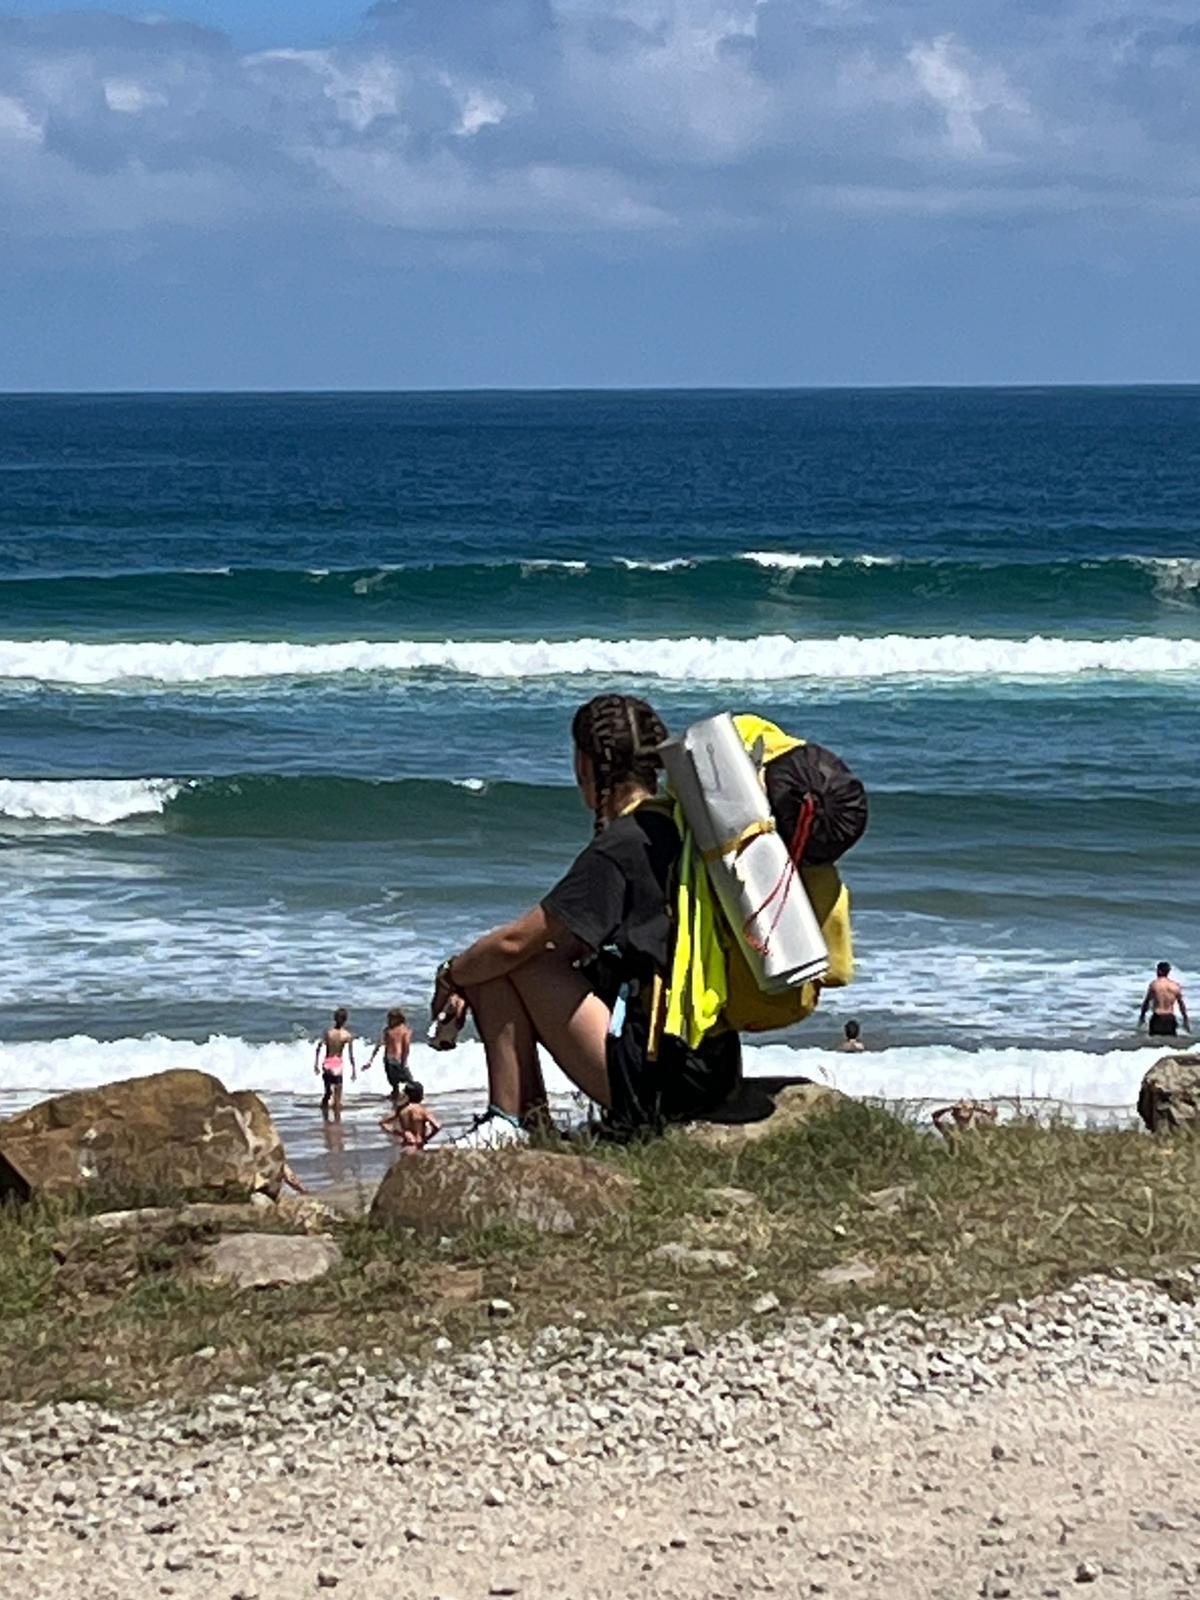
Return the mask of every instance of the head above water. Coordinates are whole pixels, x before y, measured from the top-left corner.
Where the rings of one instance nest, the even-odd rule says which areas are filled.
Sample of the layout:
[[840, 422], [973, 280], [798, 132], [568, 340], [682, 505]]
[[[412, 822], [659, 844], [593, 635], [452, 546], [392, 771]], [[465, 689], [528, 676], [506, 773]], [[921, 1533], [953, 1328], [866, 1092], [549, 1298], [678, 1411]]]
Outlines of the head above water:
[[403, 1026], [406, 1022], [406, 1016], [404, 1011], [399, 1008], [393, 1008], [387, 1012], [387, 1025], [389, 1028]]
[[597, 834], [640, 792], [655, 793], [662, 764], [659, 748], [669, 735], [664, 722], [644, 699], [614, 693], [597, 696], [578, 709], [572, 721], [576, 777], [586, 802], [594, 813]]
[[859, 1022], [856, 1020], [848, 1020], [844, 1026], [844, 1033], [847, 1040], [858, 1040], [861, 1031]]
[[424, 1088], [421, 1083], [414, 1081], [405, 1086], [405, 1094], [406, 1098], [409, 1103], [419, 1103], [423, 1101], [424, 1093]]
[[1171, 964], [1166, 961], [1160, 961], [1156, 967], [1157, 976], [1161, 978], [1169, 976], [1171, 969]]
[[334, 1026], [340, 1028], [344, 1027], [348, 1020], [349, 1013], [345, 1007], [338, 1007], [333, 1014], [333, 1020]]

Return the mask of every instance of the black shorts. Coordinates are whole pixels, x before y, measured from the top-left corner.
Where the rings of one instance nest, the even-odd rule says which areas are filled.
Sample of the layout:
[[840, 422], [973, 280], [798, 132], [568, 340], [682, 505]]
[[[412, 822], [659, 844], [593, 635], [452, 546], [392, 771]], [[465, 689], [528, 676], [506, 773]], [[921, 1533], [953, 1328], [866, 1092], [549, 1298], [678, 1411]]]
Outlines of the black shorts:
[[339, 1073], [334, 1073], [327, 1070], [323, 1070], [322, 1077], [325, 1090], [327, 1095], [331, 1093], [335, 1088], [340, 1087], [343, 1083], [343, 1075]]
[[1175, 1037], [1178, 1033], [1178, 1024], [1175, 1015], [1171, 1014], [1154, 1014], [1149, 1018], [1149, 1036], [1168, 1037]]
[[740, 1037], [731, 1031], [707, 1037], [697, 1051], [689, 1049], [678, 1038], [664, 1037], [656, 1060], [647, 1059], [648, 1015], [634, 1004], [627, 1013], [621, 1034], [607, 1040], [607, 1063], [613, 1102], [611, 1120], [614, 1131], [654, 1131], [669, 1123], [691, 1121], [713, 1111], [734, 1093], [741, 1076]]
[[384, 1058], [384, 1067], [388, 1083], [392, 1090], [398, 1090], [401, 1084], [408, 1085], [415, 1081], [411, 1072], [405, 1064], [399, 1061]]

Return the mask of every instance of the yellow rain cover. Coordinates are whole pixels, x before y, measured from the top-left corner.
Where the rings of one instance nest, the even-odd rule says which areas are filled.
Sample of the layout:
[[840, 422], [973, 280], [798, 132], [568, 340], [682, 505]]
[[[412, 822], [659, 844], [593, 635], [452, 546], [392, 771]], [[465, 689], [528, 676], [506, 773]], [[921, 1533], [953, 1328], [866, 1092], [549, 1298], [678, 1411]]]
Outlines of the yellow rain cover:
[[[854, 968], [849, 894], [834, 865], [802, 866], [801, 877], [829, 950], [830, 966], [824, 977], [781, 994], [766, 994], [759, 986], [716, 901], [706, 868], [678, 804], [674, 806], [674, 817], [682, 838], [676, 906], [676, 942], [667, 999], [665, 1031], [694, 1048], [717, 1026], [741, 1032], [763, 1032], [804, 1021], [817, 1006], [822, 987], [843, 987], [852, 981]], [[744, 745], [761, 765], [805, 744], [765, 719], [748, 713], [733, 718]]]

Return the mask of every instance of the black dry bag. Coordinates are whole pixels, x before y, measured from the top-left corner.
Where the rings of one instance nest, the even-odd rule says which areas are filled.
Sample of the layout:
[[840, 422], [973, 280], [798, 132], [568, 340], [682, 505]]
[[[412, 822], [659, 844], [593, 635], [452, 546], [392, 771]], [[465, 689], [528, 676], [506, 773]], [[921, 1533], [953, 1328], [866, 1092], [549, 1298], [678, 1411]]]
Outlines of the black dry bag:
[[808, 838], [799, 857], [803, 862], [821, 866], [836, 861], [859, 840], [868, 825], [868, 801], [863, 783], [836, 754], [815, 743], [806, 743], [769, 761], [763, 771], [768, 800], [781, 838], [791, 849], [805, 821], [805, 802], [811, 797]]

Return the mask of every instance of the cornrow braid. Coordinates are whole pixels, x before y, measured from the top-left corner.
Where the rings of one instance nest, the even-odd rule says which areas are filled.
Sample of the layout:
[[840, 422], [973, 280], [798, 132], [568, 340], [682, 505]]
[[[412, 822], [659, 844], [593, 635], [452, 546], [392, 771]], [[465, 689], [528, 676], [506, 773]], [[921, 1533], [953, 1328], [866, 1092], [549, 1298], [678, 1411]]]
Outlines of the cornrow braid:
[[669, 737], [665, 724], [649, 704], [638, 697], [604, 693], [579, 708], [572, 721], [572, 736], [577, 750], [591, 760], [595, 779], [595, 831], [598, 835], [605, 826], [613, 792], [622, 785], [633, 783], [653, 791], [657, 785], [657, 775], [662, 763], [658, 747]]

